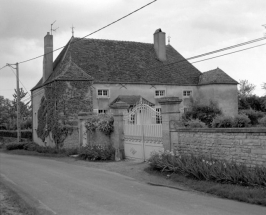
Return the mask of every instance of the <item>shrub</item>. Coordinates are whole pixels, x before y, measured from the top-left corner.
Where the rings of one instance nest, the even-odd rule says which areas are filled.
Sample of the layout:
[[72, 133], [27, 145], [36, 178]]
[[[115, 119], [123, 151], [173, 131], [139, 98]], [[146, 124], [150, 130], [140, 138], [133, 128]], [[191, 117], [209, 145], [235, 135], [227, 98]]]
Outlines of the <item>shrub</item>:
[[266, 115], [263, 112], [257, 111], [250, 109], [246, 110], [242, 110], [241, 109], [240, 114], [244, 114], [247, 115], [251, 122], [249, 122], [253, 125], [257, 125], [258, 124], [258, 120]]
[[218, 115], [220, 116], [216, 116], [213, 120], [212, 123], [212, 127], [217, 128], [229, 128], [233, 127], [234, 119], [232, 117], [228, 116]]
[[213, 120], [217, 115], [221, 114], [221, 110], [218, 108], [216, 104], [211, 101], [209, 105], [205, 105], [199, 104], [196, 102], [192, 101], [191, 107], [188, 109], [190, 110], [184, 113], [184, 118], [188, 120], [193, 119], [198, 119], [203, 122], [210, 127]]
[[191, 128], [206, 128], [207, 126], [206, 124], [198, 119], [192, 119], [190, 120], [189, 120], [185, 123], [186, 127]]
[[35, 151], [39, 153], [48, 154], [59, 154], [59, 150], [55, 147], [48, 147], [50, 146], [46, 147], [42, 146], [37, 146], [36, 150]]
[[98, 125], [98, 129], [107, 135], [108, 135], [112, 132], [113, 132], [114, 127], [113, 124], [114, 120], [113, 117], [107, 114], [100, 114], [99, 117]]
[[259, 120], [259, 124], [265, 127], [266, 127], [266, 116], [260, 119]]
[[63, 154], [67, 156], [74, 155], [78, 155], [79, 153], [79, 148], [78, 147], [74, 147], [72, 148], [61, 148], [60, 150], [60, 154]]
[[266, 186], [266, 167], [261, 167], [257, 166], [254, 168], [249, 168], [244, 165], [238, 165], [233, 162], [222, 161], [204, 157], [196, 157], [192, 155], [188, 156], [182, 155], [175, 155], [169, 152], [159, 153], [154, 152], [149, 160], [149, 164], [152, 169], [163, 171], [166, 171], [174, 173], [178, 173], [194, 179], [201, 180], [212, 181], [221, 183], [236, 184], [244, 186]]
[[79, 158], [85, 160], [89, 160], [93, 161], [100, 160], [114, 160], [115, 156], [115, 149], [111, 146], [97, 145], [94, 145], [90, 146], [86, 146], [81, 148], [79, 154]]
[[244, 114], [239, 114], [235, 116], [233, 120], [233, 127], [243, 128], [244, 127], [248, 127], [248, 124], [250, 124], [250, 119]]
[[43, 147], [33, 142], [27, 142], [29, 143], [25, 143], [23, 149], [29, 151], [38, 151], [36, 150], [40, 147]]
[[9, 150], [23, 150], [24, 148], [25, 143], [14, 143], [6, 145], [6, 149]]

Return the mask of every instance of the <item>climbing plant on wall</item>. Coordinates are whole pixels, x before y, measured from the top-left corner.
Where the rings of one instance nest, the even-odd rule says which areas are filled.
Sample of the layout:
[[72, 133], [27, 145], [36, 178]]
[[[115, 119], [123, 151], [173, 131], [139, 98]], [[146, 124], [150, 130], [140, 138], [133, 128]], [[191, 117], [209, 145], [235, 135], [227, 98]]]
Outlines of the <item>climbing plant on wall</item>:
[[102, 132], [107, 135], [109, 135], [113, 132], [114, 128], [113, 122], [114, 124], [114, 120], [113, 116], [112, 116], [108, 114], [100, 114], [98, 115], [93, 115], [89, 116], [85, 124], [86, 129], [90, 132], [94, 132], [96, 129]]
[[56, 81], [52, 83], [45, 86], [45, 96], [42, 98], [39, 110], [38, 111], [38, 124], [37, 133], [38, 137], [44, 141], [47, 136], [51, 135], [56, 147], [62, 147], [65, 139], [72, 134], [73, 130], [73, 125], [77, 120], [78, 113], [81, 111], [84, 112], [92, 112], [93, 109], [92, 104], [92, 83], [88, 81]]

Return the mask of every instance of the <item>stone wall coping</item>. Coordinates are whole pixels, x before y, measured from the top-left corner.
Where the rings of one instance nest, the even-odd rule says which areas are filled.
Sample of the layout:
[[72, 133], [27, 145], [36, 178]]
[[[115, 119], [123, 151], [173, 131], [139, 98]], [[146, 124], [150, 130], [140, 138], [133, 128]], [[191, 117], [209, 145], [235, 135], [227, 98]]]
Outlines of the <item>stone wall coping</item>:
[[124, 102], [120, 101], [118, 102], [117, 102], [109, 106], [111, 109], [128, 109], [130, 105]]
[[182, 101], [183, 100], [178, 97], [163, 97], [158, 99], [159, 104], [163, 105], [168, 104], [178, 104], [182, 102]]
[[200, 133], [198, 132], [207, 133], [265, 133], [266, 135], [266, 128], [260, 127], [256, 128], [179, 128], [172, 131], [170, 132], [195, 132]]

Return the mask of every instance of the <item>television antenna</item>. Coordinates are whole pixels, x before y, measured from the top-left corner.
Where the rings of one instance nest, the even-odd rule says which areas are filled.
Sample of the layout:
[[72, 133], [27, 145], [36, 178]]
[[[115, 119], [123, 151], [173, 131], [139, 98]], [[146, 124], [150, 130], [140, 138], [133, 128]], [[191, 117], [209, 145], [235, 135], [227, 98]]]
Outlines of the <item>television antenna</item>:
[[170, 41], [171, 37], [169, 34], [168, 39], [168, 45], [170, 45]]
[[51, 36], [53, 31], [55, 32], [59, 27], [58, 27], [54, 29], [53, 28], [53, 24], [57, 21], [55, 20], [51, 25]]

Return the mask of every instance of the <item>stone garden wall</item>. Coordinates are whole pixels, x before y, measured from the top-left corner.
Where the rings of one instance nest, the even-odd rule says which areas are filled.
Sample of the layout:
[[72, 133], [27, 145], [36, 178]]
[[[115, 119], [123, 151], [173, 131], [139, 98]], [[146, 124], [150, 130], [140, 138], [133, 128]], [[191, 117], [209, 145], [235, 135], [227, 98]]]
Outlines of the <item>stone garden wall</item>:
[[244, 164], [248, 166], [252, 166], [259, 165], [266, 166], [266, 128], [244, 128], [246, 129], [235, 128], [227, 129], [229, 128], [221, 129], [205, 129], [172, 129], [171, 134], [171, 140], [172, 146], [175, 151], [186, 154], [203, 155], [211, 157], [217, 159], [224, 159], [228, 161], [233, 161], [239, 164]]

